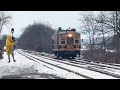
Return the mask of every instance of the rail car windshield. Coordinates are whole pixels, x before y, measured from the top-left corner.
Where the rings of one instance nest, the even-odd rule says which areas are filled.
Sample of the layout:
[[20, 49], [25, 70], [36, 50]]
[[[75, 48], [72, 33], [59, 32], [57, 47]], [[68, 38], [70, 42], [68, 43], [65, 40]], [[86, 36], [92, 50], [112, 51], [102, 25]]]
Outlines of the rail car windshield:
[[73, 44], [73, 37], [67, 37], [67, 44]]

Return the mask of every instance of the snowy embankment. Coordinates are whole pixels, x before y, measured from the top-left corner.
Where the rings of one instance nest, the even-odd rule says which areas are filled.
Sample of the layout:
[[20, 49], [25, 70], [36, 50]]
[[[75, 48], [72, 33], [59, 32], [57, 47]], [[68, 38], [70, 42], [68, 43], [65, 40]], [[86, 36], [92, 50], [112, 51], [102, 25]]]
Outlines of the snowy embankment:
[[6, 77], [7, 75], [7, 78], [13, 78], [11, 77], [16, 76], [16, 78], [27, 78], [42, 79], [50, 79], [55, 78], [60, 79], [58, 78], [62, 79], [60, 78], [69, 79], [84, 79], [84, 78], [77, 75], [73, 73], [63, 70], [62, 70], [58, 68], [51, 68], [42, 63], [39, 63], [32, 61], [25, 57], [21, 55], [16, 52], [15, 51], [15, 56], [16, 62], [13, 62], [12, 58], [11, 56], [11, 61], [12, 62], [8, 63], [8, 59], [6, 54], [4, 51], [3, 57], [5, 57], [1, 60], [0, 61], [0, 78]]

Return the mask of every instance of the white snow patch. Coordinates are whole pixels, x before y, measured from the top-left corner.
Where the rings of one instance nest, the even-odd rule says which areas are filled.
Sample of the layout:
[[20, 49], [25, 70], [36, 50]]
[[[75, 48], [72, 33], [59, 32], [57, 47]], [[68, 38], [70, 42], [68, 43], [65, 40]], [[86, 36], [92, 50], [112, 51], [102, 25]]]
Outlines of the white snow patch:
[[68, 69], [78, 72], [82, 74], [87, 75], [94, 78], [99, 79], [114, 79], [116, 78], [108, 75], [107, 75], [97, 72], [89, 70], [88, 70], [81, 68], [76, 67], [69, 65], [68, 65], [61, 63], [50, 60], [40, 57], [34, 55], [28, 54], [29, 55], [30, 55], [43, 60], [56, 65], [61, 66]]
[[4, 52], [3, 57], [3, 58], [0, 62], [0, 77], [2, 77], [6, 75], [10, 75], [21, 74], [36, 73], [43, 73], [52, 74], [62, 78], [71, 79], [84, 79], [84, 78], [73, 73], [67, 71], [61, 70], [63, 69], [55, 68], [56, 67], [40, 62], [42, 63], [39, 63], [32, 61], [25, 57], [21, 55], [16, 52], [15, 53], [15, 58], [16, 62], [13, 62], [13, 60], [11, 56], [11, 61], [12, 62], [8, 63], [8, 59], [6, 53], [7, 52]]

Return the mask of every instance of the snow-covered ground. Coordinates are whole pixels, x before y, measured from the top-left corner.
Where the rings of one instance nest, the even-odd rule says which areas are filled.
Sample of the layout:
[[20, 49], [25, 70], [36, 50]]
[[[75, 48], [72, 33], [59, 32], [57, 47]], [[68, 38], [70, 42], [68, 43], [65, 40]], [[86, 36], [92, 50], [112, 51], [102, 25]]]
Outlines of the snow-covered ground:
[[[45, 58], [36, 56], [37, 55], [29, 54], [27, 52], [27, 55], [33, 56], [40, 59], [44, 61], [46, 61], [55, 65], [66, 68], [73, 71], [76, 71], [82, 74], [89, 76], [93, 78], [100, 79], [114, 79], [116, 78], [108, 75], [107, 75], [97, 72], [89, 70], [88, 70], [81, 68], [76, 67], [69, 65], [68, 65], [61, 63], [50, 60], [46, 59]], [[23, 53], [25, 53], [24, 51]]]
[[[13, 79], [86, 79], [74, 73], [70, 72], [67, 71], [56, 67], [45, 63], [43, 62], [39, 62], [41, 61], [37, 62], [33, 61], [23, 56], [15, 51], [15, 56], [16, 62], [13, 62], [12, 58], [11, 56], [11, 61], [12, 62], [8, 63], [8, 59], [5, 51], [3, 55], [4, 58], [1, 60], [0, 61], [0, 78], [3, 79], [10, 79], [8, 78]], [[68, 69], [75, 70], [80, 73], [97, 79], [114, 79], [116, 78], [108, 75], [107, 75], [92, 71], [80, 68], [75, 67], [68, 65], [63, 64], [56, 62], [40, 57], [39, 58], [40, 59], [41, 59], [50, 63], [55, 64], [57, 65]], [[33, 56], [37, 58], [38, 58], [36, 55], [31, 55]], [[22, 50], [17, 50], [20, 51]], [[29, 53], [28, 55], [30, 55]]]
[[1, 60], [0, 61], [0, 78], [3, 79], [5, 78], [10, 79], [8, 78], [17, 79], [26, 79], [24, 78], [29, 79], [29, 78], [32, 79], [30, 78], [35, 79], [84, 79], [84, 78], [73, 73], [57, 68], [49, 66], [49, 65], [43, 63], [39, 63], [32, 61], [25, 57], [21, 55], [16, 52], [15, 51], [15, 56], [16, 62], [13, 62], [12, 58], [11, 56], [11, 61], [12, 62], [8, 63], [8, 59], [5, 51], [3, 55], [4, 58]]

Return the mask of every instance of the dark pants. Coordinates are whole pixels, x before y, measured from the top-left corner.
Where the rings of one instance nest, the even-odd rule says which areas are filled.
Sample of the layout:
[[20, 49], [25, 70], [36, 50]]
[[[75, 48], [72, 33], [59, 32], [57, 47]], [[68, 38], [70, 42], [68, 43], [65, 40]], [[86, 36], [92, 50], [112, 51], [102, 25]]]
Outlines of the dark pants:
[[[12, 50], [12, 57], [15, 62], [14, 55], [14, 50]], [[8, 55], [9, 63], [10, 61], [10, 55]]]

